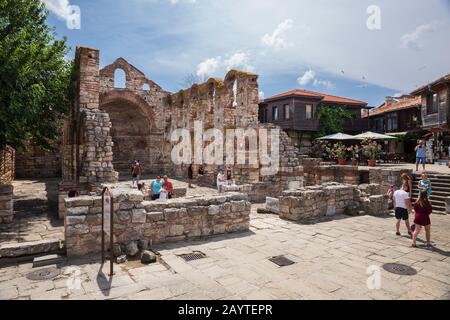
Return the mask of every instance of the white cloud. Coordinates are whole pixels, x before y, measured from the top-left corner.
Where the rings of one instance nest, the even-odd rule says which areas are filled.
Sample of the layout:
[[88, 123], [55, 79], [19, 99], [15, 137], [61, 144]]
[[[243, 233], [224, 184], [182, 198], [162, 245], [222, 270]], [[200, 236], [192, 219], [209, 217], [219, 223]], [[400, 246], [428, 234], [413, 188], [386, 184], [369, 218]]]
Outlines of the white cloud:
[[306, 86], [310, 84], [311, 83], [315, 86], [322, 86], [328, 89], [334, 89], [336, 88], [335, 84], [328, 80], [324, 80], [316, 78], [316, 72], [312, 70], [307, 70], [302, 76], [297, 79], [297, 82], [302, 86]]
[[303, 76], [299, 77], [297, 80], [299, 84], [303, 86], [307, 85], [312, 82], [315, 78], [315, 74], [316, 75], [314, 71], [313, 70], [309, 70], [304, 73]]
[[198, 64], [196, 73], [200, 78], [204, 79], [212, 75], [219, 67], [221, 62], [221, 58], [220, 56], [216, 58], [209, 58]]
[[196, 0], [169, 0], [169, 2], [173, 5], [175, 5], [179, 3], [196, 3]]
[[413, 32], [405, 34], [401, 37], [401, 44], [403, 48], [409, 48], [416, 51], [421, 50], [423, 45], [422, 43], [422, 39], [425, 34], [436, 31], [435, 30], [435, 23], [428, 23], [430, 24], [426, 24], [418, 26]]
[[248, 53], [242, 52], [237, 52], [224, 61], [224, 64], [227, 70], [236, 69], [238, 69], [251, 72], [255, 70], [253, 66], [249, 64], [250, 59], [250, 55]]
[[293, 27], [293, 19], [287, 19], [279, 24], [273, 32], [272, 34], [266, 34], [261, 38], [263, 45], [278, 50], [286, 48], [292, 46], [292, 43], [289, 43], [287, 37], [286, 33]]
[[259, 99], [264, 99], [265, 97], [265, 93], [263, 91], [259, 91]]
[[72, 13], [71, 11], [70, 4], [68, 0], [43, 0], [44, 3], [46, 7], [49, 11], [53, 13], [60, 18], [64, 20], [66, 20], [70, 18]]
[[315, 79], [313, 83], [316, 86], [322, 86], [326, 88], [331, 90], [336, 88], [336, 85], [330, 81], [329, 80], [325, 80]]

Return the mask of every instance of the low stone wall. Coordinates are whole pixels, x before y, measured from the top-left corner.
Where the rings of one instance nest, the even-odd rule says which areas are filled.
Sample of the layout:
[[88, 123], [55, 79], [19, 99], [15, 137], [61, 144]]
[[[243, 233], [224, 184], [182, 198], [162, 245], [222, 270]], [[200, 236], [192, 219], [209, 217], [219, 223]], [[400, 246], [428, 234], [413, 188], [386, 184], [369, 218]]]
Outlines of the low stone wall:
[[391, 169], [373, 168], [369, 168], [369, 182], [373, 184], [378, 184], [382, 185], [385, 189], [386, 192], [390, 185], [394, 185], [399, 189], [402, 185], [401, 174], [406, 173], [412, 177], [413, 170], [407, 169]]
[[325, 164], [322, 159], [310, 158], [301, 158], [301, 165], [303, 166], [304, 180], [304, 185], [311, 186], [321, 184], [329, 182], [336, 182], [348, 184], [357, 185], [360, 183], [360, 174], [357, 166], [346, 166]]
[[271, 198], [266, 203], [266, 210], [274, 213], [278, 210], [281, 218], [296, 221], [305, 221], [326, 216], [331, 216], [337, 214], [361, 215], [366, 214], [378, 216], [386, 215], [388, 212], [388, 200], [387, 196], [380, 193], [382, 188], [378, 185], [364, 185], [360, 187], [352, 185], [345, 185], [337, 183], [326, 183], [322, 185], [306, 187], [301, 189], [284, 191], [282, 195], [279, 199], [278, 208], [275, 200]]
[[14, 179], [15, 175], [15, 150], [12, 148], [8, 146], [4, 147], [6, 148], [0, 149], [0, 184], [11, 184]]
[[282, 196], [280, 198], [279, 207], [280, 217], [285, 219], [297, 221], [303, 220], [307, 220], [334, 214], [339, 213], [344, 213], [347, 207], [349, 207], [354, 201], [354, 196], [355, 188], [351, 186], [339, 185], [329, 184], [331, 185], [325, 185], [305, 188], [298, 190], [292, 190], [284, 191]]
[[0, 184], [0, 224], [3, 224], [12, 223], [14, 215], [13, 204], [13, 186], [11, 185], [4, 185]]
[[[156, 243], [185, 240], [191, 238], [215, 235], [248, 230], [251, 205], [246, 194], [232, 193], [217, 196], [177, 199], [173, 199], [163, 202], [157, 201], [151, 202], [143, 200], [143, 195], [138, 191], [116, 189], [112, 191], [114, 198], [114, 242], [124, 250], [131, 242], [148, 241]], [[77, 256], [101, 251], [101, 196], [83, 196], [76, 198], [69, 198], [65, 200], [66, 209], [65, 226], [65, 242], [68, 256]]]

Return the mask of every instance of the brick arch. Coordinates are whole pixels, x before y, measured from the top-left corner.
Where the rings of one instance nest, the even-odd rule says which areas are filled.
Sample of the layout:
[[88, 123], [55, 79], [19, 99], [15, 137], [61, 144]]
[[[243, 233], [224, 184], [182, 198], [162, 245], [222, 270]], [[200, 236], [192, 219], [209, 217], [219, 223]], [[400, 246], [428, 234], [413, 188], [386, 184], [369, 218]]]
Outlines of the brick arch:
[[120, 173], [120, 177], [123, 178], [130, 176], [130, 166], [133, 160], [140, 160], [144, 174], [160, 173], [161, 162], [158, 157], [161, 143], [164, 132], [157, 127], [153, 109], [145, 100], [131, 92], [119, 89], [117, 90], [112, 90], [100, 96], [100, 109], [108, 113], [112, 122], [111, 135], [114, 143], [113, 150], [113, 160], [114, 168]]

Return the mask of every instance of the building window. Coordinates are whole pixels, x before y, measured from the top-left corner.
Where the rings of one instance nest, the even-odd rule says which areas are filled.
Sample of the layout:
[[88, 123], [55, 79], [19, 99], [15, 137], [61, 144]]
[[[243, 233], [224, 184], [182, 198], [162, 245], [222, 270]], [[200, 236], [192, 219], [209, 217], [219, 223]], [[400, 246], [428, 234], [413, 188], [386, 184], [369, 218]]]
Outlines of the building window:
[[263, 118], [263, 122], [266, 123], [268, 122], [268, 112], [267, 108], [264, 108]]
[[432, 94], [428, 95], [427, 100], [427, 114], [433, 114], [438, 112], [438, 109], [439, 97], [437, 93]]
[[289, 120], [290, 118], [290, 106], [291, 105], [288, 104], [284, 105], [284, 114], [285, 120]]
[[388, 114], [387, 119], [387, 129], [388, 131], [397, 130], [397, 113], [390, 113], [392, 114]]
[[306, 110], [305, 119], [309, 120], [312, 119], [313, 119], [313, 106], [309, 104], [307, 104], [305, 110]]
[[279, 115], [278, 111], [278, 107], [273, 107], [272, 112], [272, 120], [274, 121], [278, 121], [279, 117], [277, 116]]

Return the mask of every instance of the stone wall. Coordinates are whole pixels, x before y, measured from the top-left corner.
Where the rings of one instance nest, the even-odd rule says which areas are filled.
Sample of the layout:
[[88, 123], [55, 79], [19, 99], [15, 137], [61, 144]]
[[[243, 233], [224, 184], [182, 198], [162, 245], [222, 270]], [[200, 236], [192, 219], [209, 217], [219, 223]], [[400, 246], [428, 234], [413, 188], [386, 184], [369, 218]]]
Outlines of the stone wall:
[[[202, 197], [185, 199], [174, 199], [163, 202], [153, 202], [143, 201], [143, 196], [140, 192], [128, 190], [116, 189], [112, 190], [114, 198], [114, 243], [125, 247], [131, 242], [142, 240], [149, 240], [153, 243], [168, 242], [248, 230], [249, 226], [250, 202], [245, 194], [236, 193], [219, 196]], [[77, 256], [89, 253], [95, 253], [101, 251], [101, 196], [83, 196], [76, 198], [69, 198], [64, 201], [67, 208], [65, 220], [65, 242], [68, 256]]]
[[40, 148], [33, 145], [28, 145], [22, 150], [17, 150], [16, 155], [15, 168], [16, 178], [57, 178], [61, 177], [61, 149], [60, 151], [61, 143], [56, 142], [55, 145], [55, 149], [51, 151], [45, 151]]
[[390, 185], [394, 185], [398, 188], [402, 187], [402, 183], [401, 174], [405, 173], [412, 177], [413, 170], [407, 169], [389, 169], [373, 168], [369, 168], [369, 182], [382, 185], [385, 189], [386, 193]]
[[276, 209], [277, 202], [270, 198], [266, 206], [266, 210], [279, 214], [281, 218], [296, 221], [306, 221], [332, 215], [339, 214], [360, 215], [365, 214], [377, 216], [388, 215], [388, 199], [386, 195], [382, 194], [382, 186], [373, 184], [358, 186], [335, 183], [326, 183], [322, 185], [305, 187], [301, 189], [284, 191], [278, 202], [278, 208]]
[[4, 147], [6, 148], [0, 149], [0, 184], [11, 184], [14, 179], [15, 175], [15, 165], [14, 167], [15, 159], [15, 150], [9, 146]]
[[305, 185], [315, 185], [330, 182], [337, 182], [346, 184], [357, 185], [360, 183], [360, 174], [359, 170], [357, 166], [353, 166], [329, 165], [331, 164], [324, 165], [322, 159], [310, 158], [300, 158], [300, 163], [303, 168]]
[[14, 215], [13, 204], [13, 186], [11, 185], [6, 185], [0, 184], [0, 224], [3, 224], [12, 223]]

